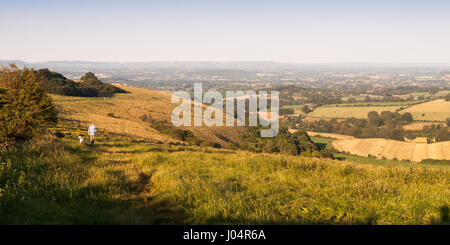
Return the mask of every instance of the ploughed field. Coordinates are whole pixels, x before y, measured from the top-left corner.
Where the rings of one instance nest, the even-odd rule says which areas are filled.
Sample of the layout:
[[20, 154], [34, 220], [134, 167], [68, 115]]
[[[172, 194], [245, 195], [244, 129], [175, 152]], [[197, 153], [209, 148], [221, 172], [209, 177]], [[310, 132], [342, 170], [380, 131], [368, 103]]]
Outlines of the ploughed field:
[[450, 141], [434, 143], [433, 144], [419, 143], [405, 142], [387, 139], [373, 138], [375, 139], [363, 139], [341, 140], [336, 140], [332, 142], [333, 147], [339, 151], [361, 156], [366, 156], [370, 155], [378, 157], [385, 157], [389, 159], [409, 160], [417, 162], [427, 159], [450, 160]]

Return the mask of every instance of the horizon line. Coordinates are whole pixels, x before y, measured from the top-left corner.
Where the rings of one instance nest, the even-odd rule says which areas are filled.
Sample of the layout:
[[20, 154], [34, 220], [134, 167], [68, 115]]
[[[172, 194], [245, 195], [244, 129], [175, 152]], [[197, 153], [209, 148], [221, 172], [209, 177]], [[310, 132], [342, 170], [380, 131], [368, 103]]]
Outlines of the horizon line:
[[110, 61], [88, 60], [50, 60], [32, 61], [28, 61], [20, 59], [0, 59], [0, 61], [18, 61], [33, 64], [40, 63], [63, 62], [78, 62], [101, 63], [267, 63], [290, 64], [309, 65], [346, 64], [375, 64], [398, 65], [450, 65], [450, 62], [388, 62], [366, 61], [344, 62], [306, 62], [277, 61], [271, 60], [229, 60], [225, 61], [211, 60], [165, 60], [143, 61]]

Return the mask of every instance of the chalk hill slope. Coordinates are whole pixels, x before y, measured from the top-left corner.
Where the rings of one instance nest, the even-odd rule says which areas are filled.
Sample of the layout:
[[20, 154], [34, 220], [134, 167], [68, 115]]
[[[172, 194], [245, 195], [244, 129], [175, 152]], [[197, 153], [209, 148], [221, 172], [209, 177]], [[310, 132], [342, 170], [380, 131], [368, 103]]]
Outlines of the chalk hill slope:
[[[159, 91], [155, 91], [127, 86], [120, 86], [116, 86], [130, 93], [115, 94], [112, 98], [93, 98], [52, 95], [53, 98], [60, 112], [60, 118], [64, 121], [64, 125], [71, 125], [81, 128], [87, 128], [91, 123], [95, 123], [100, 132], [108, 132], [140, 138], [149, 141], [168, 143], [179, 141], [153, 128], [148, 122], [144, 122], [141, 118], [144, 115], [150, 116], [153, 120], [170, 122], [170, 118], [172, 111], [177, 105], [171, 103], [171, 94]], [[195, 136], [203, 140], [224, 145], [230, 142], [237, 143], [245, 129], [240, 127], [184, 127], [193, 132]]]

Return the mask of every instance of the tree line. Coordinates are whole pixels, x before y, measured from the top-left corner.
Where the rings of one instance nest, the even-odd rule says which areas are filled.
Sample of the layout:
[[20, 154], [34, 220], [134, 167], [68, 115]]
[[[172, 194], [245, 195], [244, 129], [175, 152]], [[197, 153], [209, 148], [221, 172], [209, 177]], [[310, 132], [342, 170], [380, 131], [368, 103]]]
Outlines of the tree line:
[[[446, 141], [450, 140], [450, 135], [448, 131], [448, 128], [439, 126], [426, 126], [422, 131], [407, 130], [403, 129], [403, 125], [407, 124], [413, 121], [413, 118], [411, 114], [407, 112], [403, 114], [397, 112], [385, 111], [379, 113], [375, 111], [370, 111], [368, 115], [367, 119], [350, 118], [344, 119], [338, 119], [334, 118], [330, 120], [326, 120], [322, 119], [317, 121], [305, 121], [300, 118], [291, 118], [289, 123], [292, 128], [296, 128], [306, 130], [317, 132], [341, 134], [353, 136], [359, 138], [386, 138], [398, 140], [404, 140], [404, 138], [413, 139], [418, 136], [425, 137], [439, 141]], [[447, 126], [450, 126], [450, 118], [447, 121]]]
[[297, 131], [294, 133], [290, 133], [286, 125], [280, 125], [279, 132], [275, 137], [269, 138], [264, 138], [260, 137], [260, 131], [264, 127], [247, 127], [246, 133], [241, 136], [240, 148], [244, 150], [261, 153], [261, 152], [270, 153], [279, 153], [309, 157], [322, 157], [333, 158], [333, 152], [327, 149], [321, 149], [315, 144], [311, 140], [306, 131], [302, 130]]

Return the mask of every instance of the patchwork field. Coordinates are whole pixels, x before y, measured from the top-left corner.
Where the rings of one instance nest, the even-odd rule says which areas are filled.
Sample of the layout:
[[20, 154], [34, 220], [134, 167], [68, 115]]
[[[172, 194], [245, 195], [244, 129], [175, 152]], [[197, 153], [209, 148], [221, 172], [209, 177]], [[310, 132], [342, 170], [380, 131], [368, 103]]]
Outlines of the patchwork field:
[[414, 120], [425, 121], [444, 121], [450, 117], [450, 101], [446, 101], [442, 99], [432, 101], [415, 105], [414, 105], [399, 112], [403, 113], [408, 112], [412, 114]]
[[313, 111], [308, 114], [309, 117], [324, 118], [348, 118], [352, 117], [359, 118], [367, 118], [367, 114], [371, 111], [375, 111], [379, 112], [386, 111], [390, 111], [394, 112], [402, 106], [375, 106], [353, 107], [337, 107], [323, 106], [317, 108]]
[[369, 154], [378, 157], [384, 157], [388, 159], [410, 160], [412, 161], [419, 162], [424, 159], [431, 159], [450, 160], [450, 141], [430, 144], [405, 142], [393, 140], [376, 138], [374, 139], [364, 139], [342, 140], [338, 140], [331, 142], [334, 148], [340, 151], [360, 156], [368, 156]]

